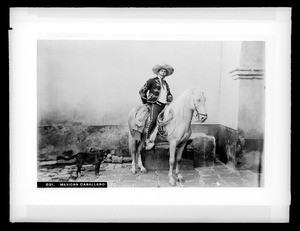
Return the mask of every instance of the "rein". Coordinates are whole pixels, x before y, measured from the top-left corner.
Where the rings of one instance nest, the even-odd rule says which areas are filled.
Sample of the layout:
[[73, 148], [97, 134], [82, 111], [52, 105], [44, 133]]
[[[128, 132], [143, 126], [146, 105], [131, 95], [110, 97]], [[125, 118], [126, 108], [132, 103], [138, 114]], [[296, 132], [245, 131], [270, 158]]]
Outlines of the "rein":
[[206, 116], [207, 118], [207, 114], [204, 114], [199, 112], [197, 107], [196, 106], [194, 102], [194, 106], [196, 113], [197, 114], [193, 117], [199, 117], [199, 115]]
[[[166, 109], [166, 106], [159, 114], [157, 118], [157, 125], [160, 127], [162, 127], [169, 124], [173, 119], [173, 112], [171, 117], [171, 119], [170, 117], [167, 121], [163, 121], [162, 116], [163, 118], [163, 114]], [[199, 120], [200, 115], [203, 116], [207, 117], [207, 114], [201, 113], [199, 111], [195, 103], [196, 102], [193, 102], [195, 111], [196, 111], [196, 113], [195, 117], [198, 117]], [[176, 121], [175, 121], [173, 130], [170, 134], [164, 135], [159, 131], [159, 128], [158, 131], [159, 135], [163, 137], [164, 138], [171, 136], [174, 132], [176, 127]]]
[[[173, 119], [173, 113], [171, 117], [171, 119], [170, 117], [167, 121], [163, 121], [162, 118], [163, 112], [165, 111], [166, 107], [159, 113], [159, 114], [157, 118], [157, 122], [158, 126], [161, 126], [162, 127], [170, 123]], [[163, 137], [164, 138], [171, 136], [174, 132], [176, 127], [176, 125], [175, 123], [173, 130], [170, 134], [164, 135], [161, 133], [160, 133], [159, 128], [157, 132], [159, 133], [159, 135]]]

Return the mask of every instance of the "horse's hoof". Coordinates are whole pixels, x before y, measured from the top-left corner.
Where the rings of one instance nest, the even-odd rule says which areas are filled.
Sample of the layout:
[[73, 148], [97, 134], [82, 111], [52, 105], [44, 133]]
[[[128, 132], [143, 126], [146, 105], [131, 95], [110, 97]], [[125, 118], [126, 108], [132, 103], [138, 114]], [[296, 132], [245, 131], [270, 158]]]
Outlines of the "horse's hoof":
[[147, 171], [145, 168], [141, 168], [141, 172], [144, 174], [148, 172]]
[[182, 175], [178, 175], [178, 176], [177, 180], [182, 183], [184, 183], [185, 182]]
[[133, 169], [131, 170], [133, 175], [135, 175], [137, 172], [137, 170], [135, 169]]
[[176, 182], [175, 182], [174, 178], [170, 178], [169, 183], [171, 186], [176, 186]]

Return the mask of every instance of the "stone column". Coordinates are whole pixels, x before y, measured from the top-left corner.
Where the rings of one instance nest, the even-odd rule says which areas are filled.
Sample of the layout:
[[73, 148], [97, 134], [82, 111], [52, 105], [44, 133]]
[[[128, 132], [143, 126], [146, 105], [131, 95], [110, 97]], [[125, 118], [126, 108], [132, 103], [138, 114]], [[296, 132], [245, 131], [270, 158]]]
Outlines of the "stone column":
[[239, 137], [236, 146], [235, 158], [237, 166], [242, 169], [250, 169], [258, 172], [258, 181], [259, 185], [262, 185], [262, 180], [260, 176], [262, 171], [262, 159], [264, 138], [265, 110], [265, 42], [247, 41], [242, 43], [241, 52], [240, 63], [238, 68], [230, 72], [234, 81], [238, 81], [238, 102], [237, 109], [238, 117], [237, 126]]
[[234, 80], [238, 82], [239, 89], [238, 96], [238, 131], [241, 132], [246, 139], [263, 139], [264, 132], [265, 94], [265, 80], [264, 76], [265, 62], [265, 46], [264, 42], [258, 42], [248, 41], [242, 43], [240, 63], [240, 66], [236, 69], [230, 72]]

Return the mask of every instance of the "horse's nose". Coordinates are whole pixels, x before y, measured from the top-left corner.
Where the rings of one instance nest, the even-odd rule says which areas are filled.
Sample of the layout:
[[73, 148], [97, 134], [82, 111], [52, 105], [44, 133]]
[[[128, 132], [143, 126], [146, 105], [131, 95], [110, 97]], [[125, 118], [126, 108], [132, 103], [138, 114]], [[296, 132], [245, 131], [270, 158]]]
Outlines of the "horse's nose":
[[201, 123], [205, 122], [207, 118], [207, 116], [201, 115], [200, 118]]

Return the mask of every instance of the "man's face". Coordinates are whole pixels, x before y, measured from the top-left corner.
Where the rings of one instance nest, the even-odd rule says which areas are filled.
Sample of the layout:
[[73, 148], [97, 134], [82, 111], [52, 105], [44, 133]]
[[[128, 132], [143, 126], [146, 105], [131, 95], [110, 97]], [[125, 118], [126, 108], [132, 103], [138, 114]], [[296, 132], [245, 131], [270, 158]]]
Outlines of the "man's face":
[[158, 73], [158, 75], [164, 78], [166, 76], [167, 72], [165, 69], [160, 69]]

